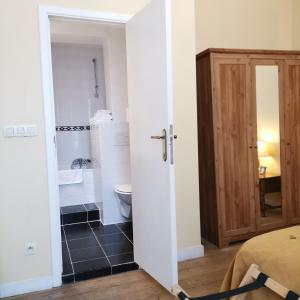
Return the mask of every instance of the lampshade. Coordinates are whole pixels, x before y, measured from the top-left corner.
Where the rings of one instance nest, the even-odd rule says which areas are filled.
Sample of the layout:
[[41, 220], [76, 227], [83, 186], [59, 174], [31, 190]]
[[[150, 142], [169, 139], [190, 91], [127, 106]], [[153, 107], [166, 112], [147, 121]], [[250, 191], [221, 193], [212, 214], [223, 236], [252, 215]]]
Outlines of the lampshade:
[[270, 156], [270, 154], [268, 150], [268, 146], [266, 142], [262, 141], [258, 141], [257, 143], [258, 149], [258, 156], [261, 157], [266, 157]]

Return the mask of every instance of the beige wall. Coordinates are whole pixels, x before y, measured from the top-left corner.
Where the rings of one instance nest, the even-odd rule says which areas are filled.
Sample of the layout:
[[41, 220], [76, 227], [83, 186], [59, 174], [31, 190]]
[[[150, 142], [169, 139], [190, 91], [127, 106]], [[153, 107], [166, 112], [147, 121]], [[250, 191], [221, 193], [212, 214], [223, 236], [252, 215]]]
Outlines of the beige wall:
[[196, 0], [196, 21], [197, 43], [197, 53], [209, 47], [236, 48], [283, 49], [292, 49], [293, 44], [292, 40], [293, 36], [292, 32], [293, 16], [293, 1], [297, 2], [299, 8], [299, 0], [204, 0]]
[[[38, 136], [34, 138], [3, 138], [0, 133], [0, 162], [2, 171], [0, 177], [0, 238], [1, 242], [0, 259], [0, 284], [51, 275], [50, 245], [45, 142], [44, 132], [43, 99], [41, 81], [41, 72], [38, 25], [38, 4], [74, 7], [83, 9], [107, 11], [129, 14], [134, 14], [146, 4], [149, 0], [28, 0], [24, 1], [16, 0], [1, 1], [0, 34], [1, 38], [0, 57], [0, 97], [1, 101], [0, 116], [0, 129], [3, 125], [12, 124], [37, 124], [38, 130]], [[174, 36], [174, 58], [175, 62], [174, 79], [177, 85], [175, 91], [175, 125], [179, 139], [176, 146], [176, 157], [179, 163], [176, 168], [178, 208], [177, 212], [178, 222], [178, 248], [190, 247], [200, 244], [199, 213], [197, 171], [196, 121], [195, 78], [194, 48], [195, 42], [193, 17], [194, 13], [193, 1], [172, 0], [178, 7], [172, 12], [181, 18], [174, 22], [177, 32]], [[34, 241], [38, 243], [37, 255], [31, 256], [24, 256], [24, 244], [28, 241]], [[188, 47], [181, 43], [190, 43]]]
[[298, 50], [300, 50], [300, 1], [298, 0], [293, 0], [293, 49]]
[[[195, 27], [194, 8], [194, 1], [171, 0], [174, 5], [173, 16], [174, 16], [173, 45], [173, 59], [175, 63], [173, 67], [174, 72], [174, 117], [175, 123], [174, 130], [178, 137], [175, 143], [176, 187], [177, 201], [177, 232], [179, 249], [200, 246], [200, 218], [199, 199], [198, 176], [198, 168], [197, 127], [196, 100], [196, 76], [195, 59], [192, 53], [195, 53], [195, 36], [193, 30]], [[188, 73], [188, 78], [185, 77]]]

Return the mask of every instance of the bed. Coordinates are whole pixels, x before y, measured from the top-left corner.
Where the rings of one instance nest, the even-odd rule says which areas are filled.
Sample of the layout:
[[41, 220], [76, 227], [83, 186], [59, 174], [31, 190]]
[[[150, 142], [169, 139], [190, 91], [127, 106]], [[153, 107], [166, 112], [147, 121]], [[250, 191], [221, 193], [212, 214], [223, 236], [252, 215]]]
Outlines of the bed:
[[[224, 279], [221, 289], [223, 291], [235, 288], [239, 286], [244, 276], [251, 264], [257, 264], [260, 270], [289, 289], [299, 294], [300, 294], [300, 225], [264, 234], [251, 239], [243, 244], [231, 264]], [[261, 288], [261, 289], [248, 293], [245, 300], [262, 300], [266, 299], [271, 300], [283, 300], [281, 298], [271, 291], [266, 288]]]

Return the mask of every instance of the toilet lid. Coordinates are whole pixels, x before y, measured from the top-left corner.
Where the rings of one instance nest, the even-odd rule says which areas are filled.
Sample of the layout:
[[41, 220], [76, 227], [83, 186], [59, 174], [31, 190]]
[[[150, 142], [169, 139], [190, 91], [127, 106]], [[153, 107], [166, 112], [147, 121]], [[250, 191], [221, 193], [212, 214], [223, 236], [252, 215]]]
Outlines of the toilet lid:
[[131, 184], [126, 184], [122, 185], [117, 185], [115, 188], [115, 190], [122, 193], [126, 193], [131, 194], [132, 190], [131, 192]]

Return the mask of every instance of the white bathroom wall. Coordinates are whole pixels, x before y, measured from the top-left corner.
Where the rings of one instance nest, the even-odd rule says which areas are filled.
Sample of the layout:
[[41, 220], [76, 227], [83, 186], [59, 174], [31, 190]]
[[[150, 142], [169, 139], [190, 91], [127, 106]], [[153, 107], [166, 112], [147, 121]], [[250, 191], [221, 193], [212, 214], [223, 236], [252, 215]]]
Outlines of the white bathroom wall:
[[124, 25], [118, 24], [99, 24], [79, 21], [77, 20], [68, 21], [62, 20], [51, 20], [51, 34], [54, 40], [58, 42], [61, 41], [68, 43], [101, 45], [103, 50], [104, 62], [105, 83], [106, 101], [106, 107], [111, 110], [115, 121], [120, 122], [126, 122], [126, 109], [128, 105], [127, 92], [127, 77], [126, 54], [126, 41]]
[[78, 205], [90, 203], [95, 203], [94, 176], [94, 169], [83, 169], [83, 182], [76, 184], [59, 185], [60, 203], [61, 207], [74, 205]]
[[[55, 111], [56, 115], [56, 125], [63, 126], [88, 125], [90, 118], [96, 110], [105, 108], [106, 104], [104, 71], [102, 46], [94, 45], [52, 43], [53, 80], [54, 84]], [[95, 84], [93, 64], [93, 58], [97, 59], [97, 71], [99, 90], [99, 98], [94, 98], [95, 90]]]
[[[58, 165], [60, 170], [69, 169], [73, 160], [77, 158], [90, 158], [90, 142], [89, 133], [86, 126], [88, 126], [90, 117], [99, 109], [105, 108], [106, 103], [104, 70], [103, 57], [103, 51], [101, 45], [71, 44], [73, 43], [57, 43], [52, 43], [52, 51], [53, 73], [56, 122], [57, 128], [57, 145]], [[99, 98], [95, 98], [95, 84], [93, 58], [97, 59], [97, 73], [99, 89]], [[74, 130], [73, 126], [84, 126], [84, 130]], [[61, 126], [67, 127], [62, 131]]]
[[114, 224], [126, 221], [121, 215], [119, 205], [119, 201], [114, 192], [115, 185], [117, 185], [130, 183], [130, 160], [129, 137], [129, 128], [128, 123], [124, 122], [107, 121], [107, 122], [96, 121], [91, 124], [92, 159], [94, 164], [95, 201], [102, 210], [101, 220], [103, 224]]
[[71, 169], [71, 165], [73, 161], [78, 158], [91, 159], [90, 146], [90, 135], [88, 130], [84, 130], [82, 131], [56, 131], [57, 146], [57, 150], [58, 166], [59, 170], [64, 170]]

